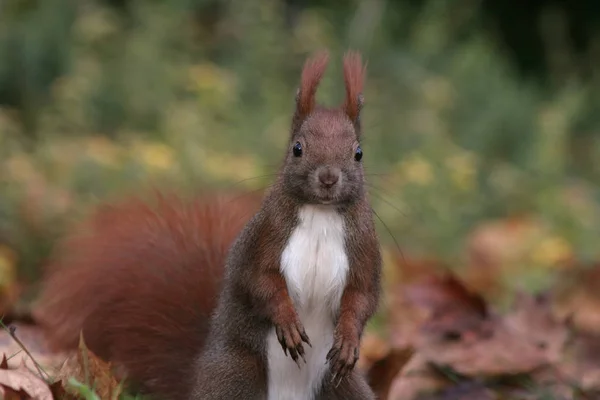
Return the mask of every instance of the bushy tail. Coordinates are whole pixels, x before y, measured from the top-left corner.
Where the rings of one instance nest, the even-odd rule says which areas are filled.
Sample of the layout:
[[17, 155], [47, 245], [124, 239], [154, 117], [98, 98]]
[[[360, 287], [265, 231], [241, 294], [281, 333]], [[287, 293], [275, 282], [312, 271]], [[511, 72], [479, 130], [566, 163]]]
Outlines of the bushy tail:
[[187, 202], [176, 197], [159, 195], [156, 203], [151, 204], [137, 199], [128, 199], [117, 204], [102, 206], [67, 236], [56, 249], [43, 282], [41, 295], [34, 308], [34, 318], [44, 329], [52, 346], [58, 350], [76, 348], [81, 330], [89, 348], [99, 356], [124, 369], [129, 379], [143, 390], [168, 399], [181, 398], [187, 389], [187, 382], [192, 373], [192, 363], [203, 345], [207, 332], [210, 313], [215, 305], [221, 284], [224, 263], [229, 246], [247, 221], [259, 207], [260, 196], [211, 195]]

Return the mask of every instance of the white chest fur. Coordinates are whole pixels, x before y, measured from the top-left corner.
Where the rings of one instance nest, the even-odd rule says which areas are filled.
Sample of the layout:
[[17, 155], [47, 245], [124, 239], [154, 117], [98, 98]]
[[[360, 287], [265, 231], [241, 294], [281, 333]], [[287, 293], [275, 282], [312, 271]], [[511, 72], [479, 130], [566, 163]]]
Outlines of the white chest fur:
[[312, 346], [304, 344], [306, 364], [300, 361], [300, 370], [289, 354], [285, 355], [273, 331], [268, 335], [267, 344], [269, 371], [269, 400], [312, 400], [327, 370], [326, 355], [333, 344], [334, 316], [339, 309], [340, 301], [346, 281], [349, 266], [345, 248], [344, 220], [333, 208], [322, 206], [305, 206], [299, 210], [299, 223], [290, 237], [281, 257], [281, 270], [286, 280], [289, 292]]

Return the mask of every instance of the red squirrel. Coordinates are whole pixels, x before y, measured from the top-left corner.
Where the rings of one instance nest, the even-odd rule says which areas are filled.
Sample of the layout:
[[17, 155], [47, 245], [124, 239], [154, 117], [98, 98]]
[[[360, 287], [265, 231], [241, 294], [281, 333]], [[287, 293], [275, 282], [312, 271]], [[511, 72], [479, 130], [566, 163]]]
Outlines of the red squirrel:
[[163, 199], [157, 209], [138, 202], [102, 211], [61, 246], [43, 286], [34, 314], [56, 348], [74, 348], [81, 329], [90, 350], [121, 367], [146, 392], [165, 399], [254, 399], [275, 400], [376, 399], [364, 376], [354, 368], [364, 327], [379, 305], [382, 258], [371, 209], [366, 192], [361, 149], [364, 67], [359, 53], [349, 51], [344, 58], [345, 99], [341, 107], [329, 108], [316, 103], [316, 91], [330, 58], [325, 51], [305, 61], [285, 155], [275, 183], [267, 190], [260, 204], [209, 199], [189, 207]]

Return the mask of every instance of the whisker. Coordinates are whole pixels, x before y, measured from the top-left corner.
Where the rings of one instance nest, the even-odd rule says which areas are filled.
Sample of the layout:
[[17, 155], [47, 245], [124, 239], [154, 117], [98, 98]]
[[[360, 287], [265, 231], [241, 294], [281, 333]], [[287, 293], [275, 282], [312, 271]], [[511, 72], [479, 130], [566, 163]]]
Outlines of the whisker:
[[[370, 182], [366, 182], [366, 186], [370, 189], [374, 190], [373, 191], [369, 191], [370, 193], [391, 207], [403, 216], [407, 218], [408, 218], [408, 216], [405, 211], [401, 210], [401, 209], [383, 196], [387, 194], [385, 190], [377, 186]], [[374, 191], [380, 192], [380, 194], [378, 194]]]
[[[410, 212], [420, 219], [423, 214], [418, 208], [416, 204], [414, 203], [405, 202], [404, 204], [408, 207]], [[367, 186], [371, 189], [376, 190], [384, 194], [387, 194], [385, 190], [375, 185], [371, 182], [366, 182], [366, 186]], [[396, 209], [396, 211], [400, 212], [401, 214], [407, 218], [409, 218], [407, 214], [400, 210]], [[387, 203], [394, 208], [397, 208], [392, 204]]]
[[401, 256], [404, 263], [406, 263], [406, 258], [405, 260], [404, 254], [399, 245], [395, 237], [387, 225], [380, 217], [375, 210], [374, 210], [372, 206], [371, 209], [374, 214], [379, 220], [383, 225], [392, 238], [395, 244], [395, 245], [399, 252]]
[[249, 196], [258, 192], [268, 190], [266, 189], [270, 188], [275, 185], [275, 182], [272, 183], [253, 190], [247, 191], [239, 195], [232, 198], [229, 202], [232, 202], [244, 197], [245, 196]]
[[[392, 203], [384, 198], [383, 196], [378, 194], [374, 192], [371, 192], [371, 194], [394, 209], [396, 211], [406, 218], [408, 218], [408, 215], [403, 211]], [[371, 189], [378, 190], [377, 188], [371, 187]]]
[[392, 174], [390, 173], [364, 173], [365, 176], [373, 177], [374, 176], [388, 176]]
[[232, 187], [233, 187], [247, 181], [268, 177], [275, 176], [279, 175], [276, 173], [269, 173], [271, 174], [266, 174], [248, 178], [243, 179], [234, 183], [229, 186]]

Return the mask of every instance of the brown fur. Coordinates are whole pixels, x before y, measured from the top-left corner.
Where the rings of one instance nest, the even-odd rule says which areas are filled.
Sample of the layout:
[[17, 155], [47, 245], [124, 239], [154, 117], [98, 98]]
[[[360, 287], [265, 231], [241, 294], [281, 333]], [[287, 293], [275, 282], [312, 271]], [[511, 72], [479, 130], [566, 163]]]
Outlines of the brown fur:
[[[351, 51], [346, 54], [344, 58], [344, 78], [346, 91], [346, 95], [343, 107], [350, 120], [356, 123], [358, 121], [363, 102], [362, 96], [363, 92], [364, 81], [366, 73], [366, 66], [364, 67], [359, 53]], [[360, 136], [360, 130], [358, 133]]]
[[316, 92], [319, 84], [326, 69], [329, 60], [329, 56], [327, 52], [322, 52], [307, 60], [303, 69], [301, 79], [301, 85], [299, 93], [298, 107], [298, 111], [302, 116], [306, 116], [312, 112], [316, 103]]
[[[267, 366], [266, 339], [270, 329], [275, 327], [284, 352], [297, 361], [310, 341], [296, 311], [280, 268], [280, 256], [297, 222], [298, 209], [305, 204], [330, 204], [344, 217], [348, 231], [346, 251], [350, 262], [349, 276], [336, 325], [334, 345], [327, 356], [331, 369], [318, 394], [317, 399], [373, 399], [374, 395], [362, 377], [353, 370], [358, 357], [360, 339], [366, 322], [375, 311], [379, 300], [381, 256], [371, 210], [364, 188], [363, 164], [353, 158], [360, 142], [355, 123], [348, 114], [359, 117], [357, 103], [347, 98], [340, 109], [314, 105], [302, 95], [309, 93], [311, 98], [325, 64], [310, 61], [305, 64], [288, 150], [278, 178], [266, 195], [260, 210], [250, 221], [232, 246], [227, 262], [228, 276], [214, 315], [204, 351], [197, 361], [198, 373], [192, 394], [193, 399], [228, 399], [237, 396], [250, 399], [267, 399]], [[362, 83], [356, 62], [360, 57], [353, 55], [346, 59], [347, 92], [358, 100]], [[322, 168], [333, 168], [341, 177], [340, 184], [326, 189], [319, 183], [318, 174]], [[304, 150], [301, 156], [295, 155], [292, 149], [299, 142]], [[309, 114], [304, 114], [308, 107], [313, 109]]]
[[191, 372], [190, 367], [207, 334], [210, 314], [214, 308], [221, 285], [226, 254], [232, 241], [259, 206], [259, 196], [253, 197], [227, 194], [208, 196], [188, 201], [172, 196], [159, 196], [155, 205], [132, 197], [114, 205], [101, 207], [79, 226], [75, 227], [56, 250], [34, 312], [35, 319], [42, 326], [55, 349], [72, 349], [76, 347], [81, 329], [88, 347], [101, 357], [125, 368], [132, 381], [142, 384], [144, 391], [158, 394], [167, 398], [179, 398], [189, 389], [182, 383]]
[[297, 131], [303, 121], [314, 109], [316, 105], [316, 92], [319, 84], [325, 72], [329, 59], [329, 54], [325, 51], [321, 51], [312, 57], [306, 60], [302, 71], [300, 85], [297, 92], [296, 99], [296, 108], [292, 125], [292, 132]]
[[[255, 214], [238, 233], [254, 203], [240, 204], [212, 201], [187, 207], [174, 200], [163, 200], [157, 209], [135, 201], [100, 212], [60, 249], [55, 265], [48, 279], [36, 314], [57, 346], [74, 347], [79, 329], [83, 328], [89, 346], [101, 356], [124, 366], [128, 373], [146, 389], [169, 399], [267, 399], [266, 337], [274, 326], [284, 352], [296, 360], [304, 353], [304, 346], [310, 343], [288, 292], [286, 281], [280, 271], [281, 254], [298, 220], [298, 210], [306, 204], [327, 204], [344, 218], [347, 227], [346, 250], [349, 261], [349, 274], [336, 323], [334, 344], [327, 357], [331, 368], [317, 395], [317, 399], [374, 399], [374, 395], [362, 376], [354, 370], [364, 326], [377, 307], [380, 287], [381, 257], [371, 209], [366, 195], [362, 163], [355, 156], [360, 145], [359, 121], [364, 70], [357, 54], [346, 56], [344, 66], [347, 97], [341, 107], [329, 108], [317, 105], [315, 99], [316, 89], [326, 67], [328, 56], [323, 53], [305, 63], [292, 122], [290, 140], [279, 175]], [[341, 179], [329, 186], [321, 181], [322, 171]], [[301, 156], [295, 155], [292, 148], [299, 143], [304, 149]]]

